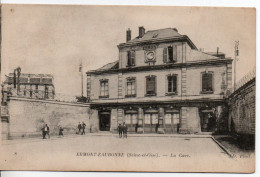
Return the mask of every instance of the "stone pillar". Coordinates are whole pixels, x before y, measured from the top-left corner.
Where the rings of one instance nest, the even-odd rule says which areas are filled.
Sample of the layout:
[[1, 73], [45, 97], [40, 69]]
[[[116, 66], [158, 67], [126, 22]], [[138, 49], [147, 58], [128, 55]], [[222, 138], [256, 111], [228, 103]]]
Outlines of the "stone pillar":
[[181, 73], [181, 95], [187, 95], [187, 88], [186, 90], [187, 86], [187, 68], [182, 68]]
[[118, 98], [123, 98], [123, 81], [122, 77], [123, 77], [122, 73], [119, 73], [118, 76]]
[[181, 107], [180, 122], [180, 132], [184, 131], [187, 127], [187, 107]]
[[163, 121], [163, 126], [161, 127], [159, 127], [157, 132], [161, 134], [164, 134], [165, 132], [165, 126], [164, 113], [164, 109], [165, 108], [161, 107], [159, 109], [159, 119], [162, 119]]
[[197, 107], [189, 107], [187, 111], [187, 126], [189, 133], [200, 133], [201, 131], [200, 119], [198, 109]]
[[117, 111], [117, 123], [119, 124], [123, 124], [124, 120], [124, 110], [122, 108], [118, 108]]
[[230, 90], [231, 93], [232, 89], [231, 91], [232, 87], [232, 63], [228, 63], [230, 64], [227, 64], [227, 73], [226, 78], [227, 76], [227, 83], [226, 81], [227, 85], [227, 89]]
[[181, 120], [180, 133], [196, 133], [201, 132], [200, 121], [200, 119], [198, 109], [197, 107], [182, 107], [181, 110]]
[[117, 127], [118, 125], [117, 120], [117, 116], [118, 112], [117, 109], [112, 109], [111, 112], [110, 128], [110, 131], [113, 132], [117, 132]]
[[140, 127], [138, 129], [138, 133], [144, 133], [144, 119], [144, 115], [143, 108], [138, 108], [138, 121], [141, 120], [142, 120], [142, 124], [143, 124], [142, 126], [141, 124], [142, 128]]
[[91, 75], [89, 74], [87, 74], [87, 98], [90, 99], [91, 97]]
[[99, 130], [99, 121], [98, 110], [94, 109], [90, 109], [90, 133], [98, 132]]

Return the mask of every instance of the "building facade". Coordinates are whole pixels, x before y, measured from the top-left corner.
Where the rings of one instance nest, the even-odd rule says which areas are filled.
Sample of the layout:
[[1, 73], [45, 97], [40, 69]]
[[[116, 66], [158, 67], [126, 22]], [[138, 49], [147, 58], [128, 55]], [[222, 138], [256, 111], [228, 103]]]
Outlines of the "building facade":
[[12, 94], [9, 96], [20, 96], [29, 98], [42, 99], [49, 99], [54, 98], [55, 92], [54, 82], [53, 84], [54, 77], [50, 74], [27, 74], [21, 73], [18, 79], [18, 76], [13, 73], [9, 73], [7, 76], [2, 89], [4, 93], [3, 94], [3, 98], [7, 98], [7, 94]]
[[87, 72], [87, 95], [90, 101], [90, 105], [92, 112], [91, 119], [96, 119], [99, 123], [98, 127], [100, 131], [116, 131], [118, 125], [124, 122], [127, 124], [129, 132], [143, 133], [190, 133], [213, 132], [217, 129], [216, 125], [221, 111], [225, 103], [225, 98], [228, 91], [232, 86], [232, 58], [226, 58], [223, 53], [207, 53], [199, 51], [188, 36], [179, 34], [176, 28], [169, 28], [144, 32], [146, 31], [143, 27], [139, 27], [139, 35], [135, 38], [131, 40], [131, 31], [129, 28], [126, 33], [126, 42], [118, 45], [119, 55], [119, 59], [98, 69]]

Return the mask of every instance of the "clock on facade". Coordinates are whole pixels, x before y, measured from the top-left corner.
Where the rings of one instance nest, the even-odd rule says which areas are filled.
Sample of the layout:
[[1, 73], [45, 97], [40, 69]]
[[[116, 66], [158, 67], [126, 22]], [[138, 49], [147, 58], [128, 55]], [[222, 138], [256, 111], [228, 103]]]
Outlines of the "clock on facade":
[[155, 60], [155, 52], [153, 51], [147, 51], [146, 53], [146, 57], [147, 61], [151, 61]]

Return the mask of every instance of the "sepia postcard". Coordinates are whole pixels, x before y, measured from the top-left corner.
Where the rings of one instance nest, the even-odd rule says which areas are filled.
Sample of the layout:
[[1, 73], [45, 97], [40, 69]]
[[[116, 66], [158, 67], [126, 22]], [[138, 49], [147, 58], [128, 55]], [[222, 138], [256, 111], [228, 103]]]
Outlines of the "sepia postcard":
[[33, 5], [3, 4], [1, 10], [1, 117], [0, 170], [80, 171], [117, 171], [140, 172], [202, 172], [255, 173], [255, 128], [256, 60], [256, 8], [144, 6], [108, 6], [86, 5]]

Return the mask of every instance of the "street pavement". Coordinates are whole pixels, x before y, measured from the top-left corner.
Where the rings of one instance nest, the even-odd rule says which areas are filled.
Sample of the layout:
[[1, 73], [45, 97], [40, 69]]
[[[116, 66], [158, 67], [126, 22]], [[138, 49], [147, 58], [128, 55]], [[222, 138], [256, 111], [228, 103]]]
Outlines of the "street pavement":
[[[40, 139], [40, 138], [13, 140], [6, 140], [1, 147], [1, 152], [5, 152], [4, 157], [0, 164], [2, 169], [50, 170], [73, 170], [77, 171], [86, 170], [97, 171], [101, 170], [108, 171], [176, 171], [181, 172], [185, 171], [196, 172], [208, 172], [212, 171], [221, 172], [238, 170], [233, 166], [239, 161], [229, 157], [212, 139], [206, 136], [202, 137], [184, 136], [137, 136], [131, 135], [127, 138], [120, 138], [116, 135], [110, 135], [101, 136], [89, 135], [76, 135], [61, 137], [53, 136], [49, 139]], [[230, 163], [234, 165], [229, 167]]]

